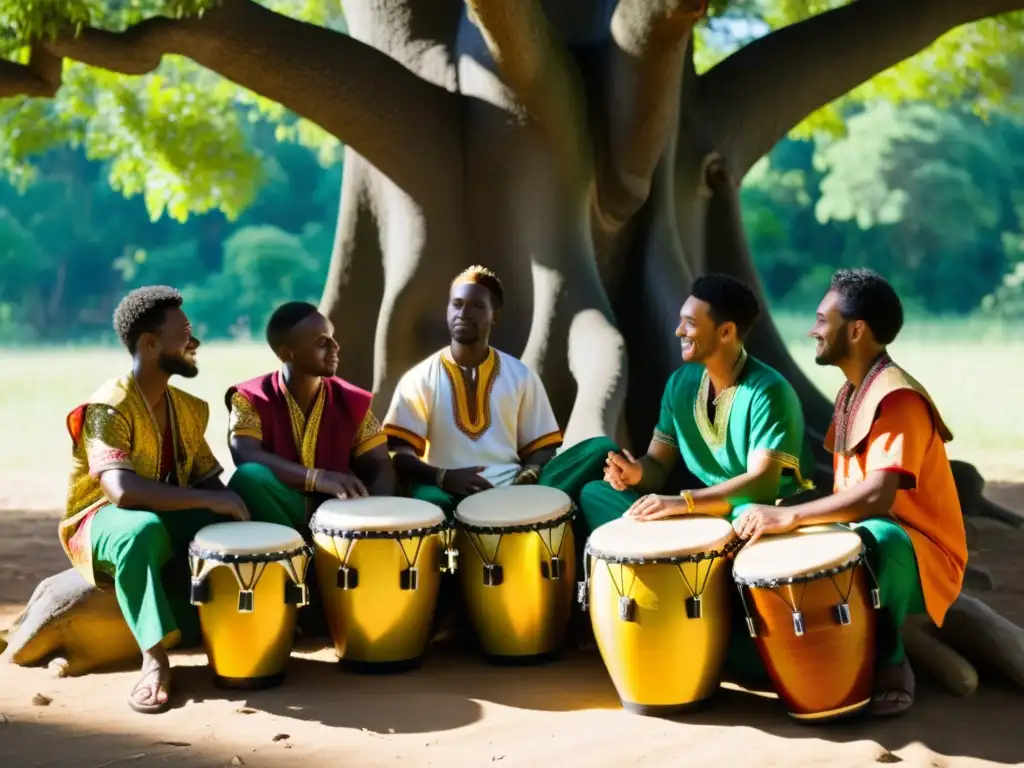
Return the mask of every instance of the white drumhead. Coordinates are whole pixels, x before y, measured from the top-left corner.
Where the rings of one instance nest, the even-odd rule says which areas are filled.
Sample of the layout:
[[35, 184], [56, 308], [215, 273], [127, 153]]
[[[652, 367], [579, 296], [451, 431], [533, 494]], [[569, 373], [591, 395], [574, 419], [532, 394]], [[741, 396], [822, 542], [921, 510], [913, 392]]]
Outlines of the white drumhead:
[[457, 520], [471, 526], [498, 528], [508, 526], [533, 525], [551, 521], [570, 511], [572, 507], [572, 500], [565, 492], [554, 488], [536, 485], [524, 485], [489, 489], [473, 495], [460, 502], [454, 513]]
[[226, 555], [251, 555], [274, 554], [294, 550], [304, 545], [304, 540], [296, 530], [279, 524], [251, 521], [235, 521], [209, 525], [199, 530], [193, 540], [194, 546], [208, 552]]
[[748, 581], [799, 577], [825, 570], [850, 562], [862, 551], [862, 543], [858, 534], [846, 528], [815, 526], [814, 530], [808, 529], [787, 534], [763, 537], [752, 546], [744, 547], [737, 556], [734, 563], [734, 574], [737, 579]]
[[331, 499], [321, 504], [312, 518], [311, 528], [315, 533], [318, 529], [351, 531], [398, 532], [427, 528], [440, 524], [445, 520], [442, 510], [437, 506], [424, 501], [409, 498], [378, 496], [345, 500]]
[[613, 557], [652, 559], [691, 555], [699, 553], [720, 550], [735, 537], [731, 524], [722, 518], [693, 515], [654, 521], [640, 521], [630, 518], [619, 518], [594, 529], [588, 540], [588, 546], [598, 553]]

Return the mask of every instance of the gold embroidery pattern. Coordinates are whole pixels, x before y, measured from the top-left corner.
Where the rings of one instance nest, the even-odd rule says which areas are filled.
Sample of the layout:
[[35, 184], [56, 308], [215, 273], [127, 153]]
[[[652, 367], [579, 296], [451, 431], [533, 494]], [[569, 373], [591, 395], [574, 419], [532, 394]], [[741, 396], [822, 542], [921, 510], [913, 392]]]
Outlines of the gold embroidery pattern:
[[799, 458], [791, 454], [771, 449], [762, 449], [752, 453], [751, 457], [758, 455], [765, 455], [771, 460], [777, 462], [784, 468], [792, 471], [797, 482], [800, 487], [805, 490], [810, 490], [815, 488], [815, 484], [812, 480], [808, 479], [803, 476]]
[[279, 372], [280, 379], [279, 383], [286, 399], [294, 442], [303, 466], [310, 469], [314, 468], [318, 435], [325, 401], [325, 388], [322, 382], [307, 420], [301, 409], [286, 387], [283, 377]]
[[368, 410], [358, 429], [356, 437], [354, 441], [353, 456], [357, 458], [362, 455], [387, 442], [387, 436], [383, 431], [380, 423], [372, 411]]
[[261, 420], [255, 409], [245, 396], [236, 391], [231, 395], [231, 408], [229, 416], [228, 433], [229, 437], [234, 436], [250, 438], [262, 441], [263, 437]]
[[655, 429], [652, 437], [653, 441], [658, 442], [673, 447], [678, 447], [678, 442], [675, 436], [669, 434], [657, 429]]
[[521, 459], [541, 449], [548, 447], [560, 445], [563, 441], [561, 430], [557, 430], [541, 436], [530, 442], [519, 450], [518, 454]]
[[491, 416], [490, 399], [496, 380], [500, 373], [500, 359], [494, 349], [490, 349], [487, 359], [479, 366], [476, 393], [476, 420], [471, 418], [469, 406], [469, 397], [460, 368], [449, 356], [446, 349], [441, 357], [444, 370], [449, 380], [452, 397], [452, 406], [456, 428], [472, 440], [477, 441], [491, 426]]
[[703, 371], [694, 408], [695, 421], [699, 432], [707, 445], [713, 449], [719, 449], [725, 444], [732, 404], [737, 390], [737, 382], [747, 360], [747, 352], [743, 349], [732, 372], [732, 383], [722, 390], [715, 402], [715, 411], [714, 424], [710, 421], [707, 414], [711, 388], [710, 378], [707, 369]]
[[83, 428], [83, 439], [90, 476], [98, 477], [102, 472], [113, 469], [134, 469], [131, 460], [131, 430], [125, 418], [111, 407], [102, 405], [91, 405], [87, 407]]

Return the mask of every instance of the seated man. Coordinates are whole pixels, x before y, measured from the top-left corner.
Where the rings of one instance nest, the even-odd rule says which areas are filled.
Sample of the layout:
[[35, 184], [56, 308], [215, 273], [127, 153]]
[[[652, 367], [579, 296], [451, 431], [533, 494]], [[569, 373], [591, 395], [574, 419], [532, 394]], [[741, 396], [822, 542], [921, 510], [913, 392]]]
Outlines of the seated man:
[[283, 368], [229, 388], [225, 397], [229, 413], [229, 445], [237, 468], [228, 485], [244, 499], [255, 520], [285, 524], [305, 533], [314, 505], [326, 499], [396, 494], [395, 478], [386, 438], [370, 408], [371, 394], [336, 376], [339, 349], [330, 321], [311, 304], [295, 302], [282, 305], [271, 315], [266, 332], [268, 344], [281, 361]]
[[516, 358], [488, 346], [492, 327], [500, 318], [504, 293], [499, 279], [489, 270], [475, 265], [456, 277], [451, 286], [447, 315], [451, 345], [420, 362], [401, 378], [384, 421], [384, 430], [395, 453], [395, 467], [401, 479], [409, 483], [411, 496], [439, 505], [450, 518], [459, 499], [494, 486], [536, 483], [556, 487], [576, 498], [585, 481], [600, 473], [606, 450], [577, 451], [553, 456], [563, 439], [543, 385], [536, 373]]
[[221, 469], [204, 438], [209, 411], [207, 403], [167, 384], [172, 375], [197, 376], [196, 352], [200, 342], [194, 337], [179, 292], [164, 285], [137, 289], [126, 296], [115, 310], [112, 324], [132, 357], [132, 372], [108, 382], [68, 415], [67, 424], [74, 446], [65, 517], [59, 527], [60, 540], [72, 563], [91, 584], [100, 573], [111, 578], [122, 613], [143, 654], [142, 674], [127, 703], [137, 712], [154, 713], [166, 710], [170, 688], [170, 665], [165, 649], [179, 640], [187, 646], [200, 640], [197, 610], [190, 605], [187, 547], [198, 530], [212, 523], [249, 518], [244, 502], [218, 480]]
[[925, 389], [892, 361], [885, 350], [902, 328], [903, 310], [896, 292], [881, 276], [866, 270], [842, 270], [836, 273], [819, 308], [811, 334], [816, 341], [816, 363], [840, 367], [847, 379], [837, 396], [833, 421], [826, 438], [826, 447], [834, 454], [834, 494], [815, 501], [783, 507], [750, 506], [733, 522], [738, 535], [752, 542], [764, 534], [782, 533], [801, 526], [832, 522], [851, 523], [863, 541], [879, 587], [882, 605], [876, 637], [876, 690], [871, 709], [877, 715], [894, 715], [908, 710], [914, 702], [915, 680], [902, 646], [901, 627], [906, 615], [926, 612], [938, 626], [960, 591], [967, 561], [966, 537], [956, 488], [944, 444], [953, 438]]
[[[604, 481], [589, 482], [582, 490], [580, 505], [589, 530], [626, 514], [641, 520], [654, 520], [676, 515], [696, 513], [727, 517], [747, 502], [773, 502], [811, 485], [803, 479], [813, 466], [813, 456], [805, 449], [803, 412], [794, 389], [777, 371], [747, 354], [743, 342], [759, 315], [758, 300], [746, 286], [727, 275], [711, 274], [696, 280], [681, 310], [676, 336], [680, 338], [684, 365], [669, 377], [662, 400], [661, 414], [646, 454], [639, 459], [616, 449], [608, 454]], [[659, 495], [680, 454], [683, 458], [689, 487], [674, 495]]]

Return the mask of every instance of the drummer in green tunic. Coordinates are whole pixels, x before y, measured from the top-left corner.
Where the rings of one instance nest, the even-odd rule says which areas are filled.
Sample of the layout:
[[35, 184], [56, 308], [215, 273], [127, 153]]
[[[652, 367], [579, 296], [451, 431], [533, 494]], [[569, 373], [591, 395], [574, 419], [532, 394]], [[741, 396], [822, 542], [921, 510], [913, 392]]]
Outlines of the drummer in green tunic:
[[[580, 506], [589, 530], [625, 514], [640, 520], [654, 520], [682, 514], [709, 514], [733, 519], [748, 503], [770, 503], [813, 485], [805, 479], [814, 462], [805, 442], [802, 409], [794, 389], [776, 370], [746, 353], [743, 342], [760, 314], [759, 302], [746, 285], [726, 275], [712, 274], [697, 279], [681, 310], [676, 335], [680, 340], [684, 365], [672, 374], [664, 391], [660, 417], [646, 454], [638, 459], [614, 446], [609, 452], [603, 481], [589, 482], [582, 490]], [[666, 481], [681, 455], [688, 479], [681, 492], [664, 495]]]

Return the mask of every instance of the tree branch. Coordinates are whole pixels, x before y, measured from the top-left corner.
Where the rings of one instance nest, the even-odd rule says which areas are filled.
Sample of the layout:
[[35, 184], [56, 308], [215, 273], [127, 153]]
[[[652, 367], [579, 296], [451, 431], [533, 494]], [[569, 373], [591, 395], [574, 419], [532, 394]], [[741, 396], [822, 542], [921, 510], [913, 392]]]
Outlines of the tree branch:
[[591, 158], [590, 137], [587, 131], [585, 93], [581, 77], [564, 42], [556, 35], [544, 13], [539, 0], [466, 0], [469, 9], [504, 80], [519, 102], [557, 143], [560, 156], [568, 160], [576, 172], [588, 166]]
[[40, 44], [54, 54], [127, 75], [139, 75], [154, 71], [165, 54], [183, 55], [238, 84], [279, 103], [326, 129], [415, 196], [428, 193], [430, 172], [423, 160], [431, 156], [423, 143], [442, 135], [457, 136], [457, 96], [420, 78], [389, 56], [347, 35], [285, 17], [248, 0], [223, 0], [222, 5], [200, 17], [177, 20], [156, 17], [119, 34], [92, 29]]
[[611, 20], [612, 48], [610, 66], [610, 91], [607, 103], [607, 139], [598, 168], [597, 194], [593, 201], [598, 210], [592, 218], [605, 236], [613, 235], [627, 223], [648, 198], [655, 169], [661, 157], [673, 122], [693, 27], [706, 10], [708, 0], [620, 0]]
[[1024, 0], [915, 0], [911, 3], [888, 0], [856, 0], [844, 6], [773, 32], [741, 49], [711, 69], [700, 80], [699, 96], [707, 110], [722, 153], [730, 158], [736, 178], [741, 179], [753, 164], [804, 118], [884, 70], [921, 51], [946, 32], [961, 25], [1024, 7]]
[[40, 45], [32, 45], [29, 62], [24, 65], [0, 59], [0, 99], [16, 96], [43, 97], [52, 98], [60, 87], [62, 72], [62, 62], [60, 58], [51, 54]]

